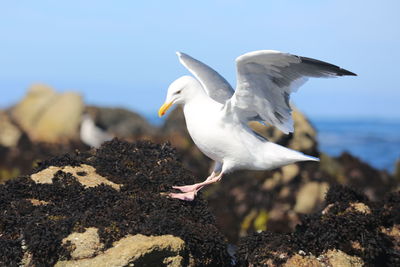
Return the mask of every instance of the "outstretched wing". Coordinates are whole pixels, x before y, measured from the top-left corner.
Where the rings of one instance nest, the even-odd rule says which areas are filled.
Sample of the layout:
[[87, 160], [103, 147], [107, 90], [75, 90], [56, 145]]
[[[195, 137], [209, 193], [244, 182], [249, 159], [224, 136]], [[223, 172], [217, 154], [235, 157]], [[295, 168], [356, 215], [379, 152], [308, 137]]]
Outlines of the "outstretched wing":
[[293, 132], [292, 110], [289, 103], [290, 94], [295, 91], [306, 82], [308, 77], [332, 77], [348, 75], [357, 75], [351, 72], [334, 65], [321, 61], [272, 50], [262, 50], [248, 53], [241, 56], [236, 59], [237, 69], [237, 87], [235, 93], [226, 105], [228, 112], [232, 112], [244, 123], [258, 117], [270, 124], [275, 126], [285, 133]]
[[217, 72], [207, 65], [193, 58], [186, 54], [181, 52], [176, 52], [180, 62], [197, 78], [202, 85], [206, 92], [211, 98], [220, 103], [224, 103], [233, 96], [234, 91], [230, 84]]

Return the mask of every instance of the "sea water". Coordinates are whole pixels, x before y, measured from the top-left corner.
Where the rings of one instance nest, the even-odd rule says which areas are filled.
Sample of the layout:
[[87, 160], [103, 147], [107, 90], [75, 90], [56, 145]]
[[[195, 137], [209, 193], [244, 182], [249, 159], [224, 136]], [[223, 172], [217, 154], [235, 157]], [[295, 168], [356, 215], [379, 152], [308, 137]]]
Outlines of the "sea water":
[[332, 156], [337, 156], [346, 151], [375, 167], [376, 168], [393, 172], [394, 170], [396, 161], [400, 159], [400, 120], [391, 119], [311, 119], [311, 122], [317, 130], [319, 146], [320, 150]]

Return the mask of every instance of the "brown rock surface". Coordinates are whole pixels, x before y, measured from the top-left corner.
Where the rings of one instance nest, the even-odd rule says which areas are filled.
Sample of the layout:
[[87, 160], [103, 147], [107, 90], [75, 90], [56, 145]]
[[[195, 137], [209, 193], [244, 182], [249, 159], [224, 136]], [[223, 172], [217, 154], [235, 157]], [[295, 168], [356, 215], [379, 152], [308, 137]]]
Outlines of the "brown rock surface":
[[41, 184], [45, 183], [49, 184], [53, 183], [53, 178], [58, 171], [72, 174], [83, 186], [88, 187], [94, 187], [102, 184], [110, 186], [118, 191], [120, 189], [121, 185], [112, 182], [108, 180], [104, 177], [96, 173], [95, 168], [89, 165], [85, 164], [81, 164], [80, 166], [65, 166], [59, 167], [51, 166], [45, 169], [31, 175], [31, 179], [37, 183], [41, 183]]
[[71, 92], [57, 93], [50, 87], [43, 85], [33, 85], [29, 90], [25, 98], [12, 109], [12, 115], [15, 120], [28, 135], [30, 139], [36, 142], [40, 141], [52, 143], [61, 142], [66, 142], [72, 139], [76, 139], [81, 116], [83, 109], [83, 103], [80, 95]]
[[[326, 266], [335, 267], [361, 267], [366, 265], [359, 257], [350, 256], [343, 252], [339, 250], [328, 250], [327, 252], [320, 255], [319, 256], [295, 254], [288, 259], [283, 265], [285, 267], [328, 267]], [[271, 264], [267, 266], [277, 266], [270, 261]]]
[[[94, 227], [90, 227], [85, 229], [84, 233], [78, 233], [76, 232], [71, 234], [67, 237], [62, 240], [62, 244], [70, 251], [71, 257], [74, 260], [78, 260], [86, 258], [90, 258], [94, 256], [102, 250], [105, 245], [100, 242], [100, 238], [98, 234], [98, 229]], [[62, 266], [62, 262], [58, 262], [61, 264]]]
[[319, 262], [315, 256], [302, 256], [298, 254], [295, 254], [295, 255], [291, 257], [287, 260], [283, 266], [284, 267], [323, 267], [324, 265], [320, 262]]
[[323, 202], [325, 195], [329, 188], [328, 183], [309, 182], [303, 185], [298, 191], [296, 199], [296, 203], [294, 207], [294, 211], [301, 213], [309, 213], [315, 210], [315, 208]]
[[354, 256], [350, 256], [343, 252], [339, 250], [329, 250], [328, 252], [323, 255], [328, 259], [329, 264], [334, 267], [360, 267], [365, 266], [365, 263], [358, 257]]
[[288, 135], [283, 134], [281, 131], [274, 127], [268, 126], [263, 125], [257, 122], [250, 122], [249, 125], [257, 132], [265, 137], [272, 142], [280, 144], [291, 148], [297, 150], [301, 151], [307, 154], [314, 155], [316, 154], [317, 148], [316, 135], [317, 135], [316, 131], [304, 114], [303, 114], [294, 107], [293, 116], [294, 127], [296, 130], [292, 134]]
[[14, 118], [24, 130], [31, 129], [35, 127], [35, 125], [43, 112], [56, 96], [56, 92], [50, 87], [46, 85], [42, 84], [33, 84], [29, 89], [27, 94], [24, 99], [19, 102], [12, 110], [12, 114]]
[[0, 111], [0, 145], [6, 147], [14, 147], [17, 145], [22, 133], [17, 126], [12, 123], [10, 118], [8, 114], [4, 111]]
[[[177, 237], [171, 235], [155, 236], [146, 236], [139, 234], [133, 236], [129, 235], [113, 243], [113, 246], [95, 257], [91, 257], [86, 253], [85, 257], [80, 257], [70, 261], [60, 261], [55, 264], [56, 267], [74, 267], [72, 266], [87, 267], [95, 266], [102, 267], [112, 267], [127, 266], [130, 264], [134, 266], [168, 266], [173, 267], [184, 266], [185, 244], [183, 240]], [[86, 249], [86, 246], [81, 247], [81, 251]]]

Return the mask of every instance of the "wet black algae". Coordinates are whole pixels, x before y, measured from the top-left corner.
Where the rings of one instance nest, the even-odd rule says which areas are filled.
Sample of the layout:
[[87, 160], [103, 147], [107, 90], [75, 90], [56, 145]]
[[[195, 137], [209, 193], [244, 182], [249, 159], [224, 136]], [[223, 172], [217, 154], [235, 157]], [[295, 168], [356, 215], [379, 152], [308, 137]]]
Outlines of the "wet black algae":
[[[300, 223], [292, 233], [286, 234], [273, 233], [268, 231], [251, 235], [242, 239], [238, 247], [237, 257], [240, 265], [247, 266], [251, 264], [262, 267], [262, 263], [269, 259], [278, 265], [283, 263], [287, 260], [279, 257], [282, 253], [290, 256], [302, 250], [308, 254], [319, 255], [331, 249], [338, 249], [350, 255], [359, 257], [365, 262], [366, 266], [400, 266], [400, 251], [395, 250], [395, 240], [382, 232], [382, 228], [389, 228], [400, 223], [400, 192], [392, 193], [381, 202], [371, 203], [366, 196], [354, 190], [341, 186], [332, 186], [326, 197], [326, 205], [330, 204], [330, 208], [323, 215], [321, 212], [303, 216]], [[371, 209], [371, 214], [346, 210], [351, 204], [357, 202], [367, 204]], [[355, 243], [359, 244], [362, 249], [358, 248]]]
[[[95, 167], [97, 173], [115, 183], [123, 185], [119, 191], [105, 185], [85, 189], [71, 174], [60, 171], [55, 174], [52, 184], [36, 184], [27, 176], [12, 180], [0, 186], [0, 265], [13, 266], [20, 263], [26, 248], [32, 255], [35, 266], [51, 266], [61, 259], [70, 259], [70, 254], [61, 244], [61, 240], [74, 231], [82, 232], [87, 227], [98, 227], [101, 241], [105, 243], [105, 249], [111, 247], [112, 243], [129, 234], [160, 235], [171, 234], [184, 240], [197, 266], [228, 266], [230, 262], [224, 238], [215, 226], [215, 219], [208, 210], [206, 201], [200, 196], [191, 203], [167, 198], [159, 193], [170, 191], [172, 185], [188, 184], [194, 182], [192, 175], [184, 169], [176, 157], [175, 151], [168, 145], [159, 145], [148, 142], [127, 143], [115, 139], [104, 144], [100, 149], [82, 153], [77, 151], [75, 155], [65, 155], [40, 163], [35, 172], [42, 170], [50, 166], [77, 166], [81, 164], [87, 164]], [[26, 199], [36, 199], [48, 202], [47, 205], [34, 206]], [[25, 241], [26, 247], [21, 246]]]

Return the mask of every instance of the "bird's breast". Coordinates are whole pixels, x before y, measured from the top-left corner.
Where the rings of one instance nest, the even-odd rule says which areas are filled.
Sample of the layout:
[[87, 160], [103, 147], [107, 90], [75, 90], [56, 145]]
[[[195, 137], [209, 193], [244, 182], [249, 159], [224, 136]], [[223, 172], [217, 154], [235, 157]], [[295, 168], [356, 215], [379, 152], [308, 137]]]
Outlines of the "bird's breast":
[[242, 143], [236, 129], [235, 129], [234, 125], [223, 120], [223, 115], [220, 109], [214, 109], [211, 107], [207, 109], [203, 109], [189, 106], [184, 108], [186, 122], [188, 131], [192, 139], [198, 148], [206, 155], [210, 158], [216, 161], [222, 162], [228, 158], [236, 157], [248, 154], [248, 152]]

